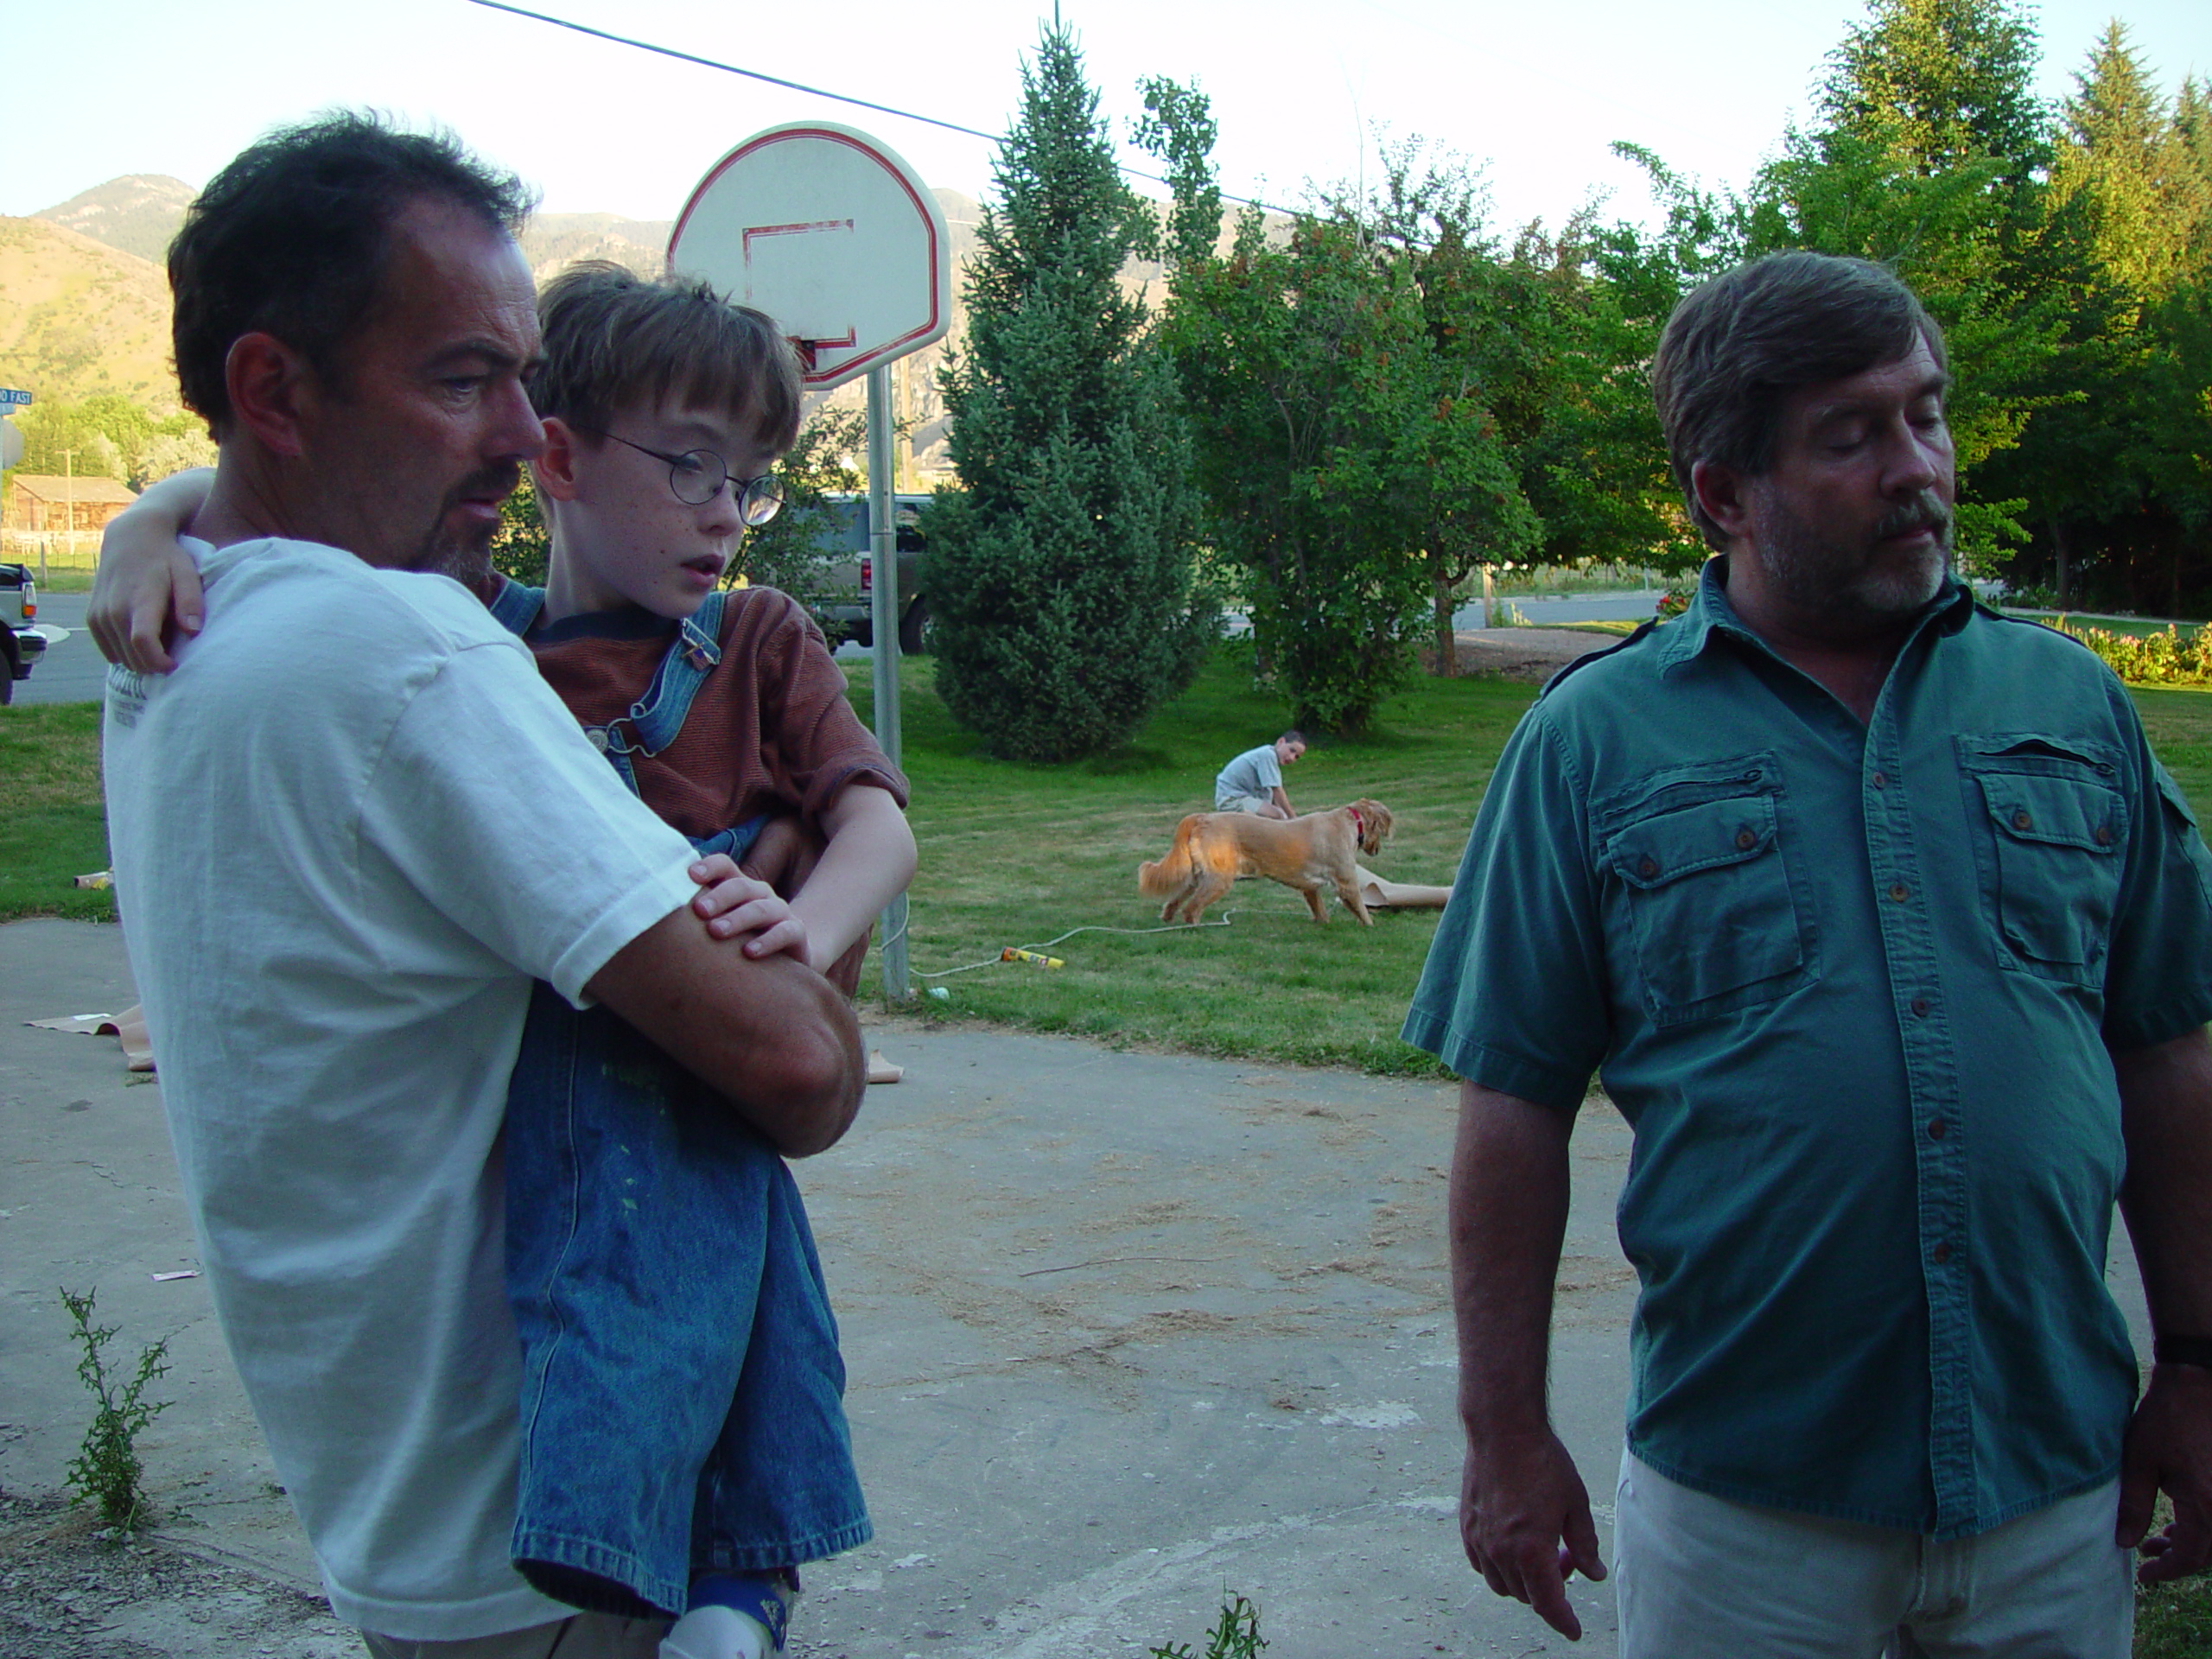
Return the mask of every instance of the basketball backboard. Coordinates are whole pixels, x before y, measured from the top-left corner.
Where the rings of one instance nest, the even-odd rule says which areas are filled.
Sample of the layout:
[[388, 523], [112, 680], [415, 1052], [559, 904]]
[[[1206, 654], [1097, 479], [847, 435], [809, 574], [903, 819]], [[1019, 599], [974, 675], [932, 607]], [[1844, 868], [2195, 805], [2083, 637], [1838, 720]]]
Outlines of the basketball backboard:
[[832, 388], [943, 337], [951, 322], [950, 242], [941, 211], [925, 185], [901, 157], [868, 135], [835, 124], [807, 121], [771, 128], [747, 139], [707, 172], [677, 221], [668, 250], [671, 271], [704, 278], [727, 296], [768, 313], [802, 347], [810, 389]]

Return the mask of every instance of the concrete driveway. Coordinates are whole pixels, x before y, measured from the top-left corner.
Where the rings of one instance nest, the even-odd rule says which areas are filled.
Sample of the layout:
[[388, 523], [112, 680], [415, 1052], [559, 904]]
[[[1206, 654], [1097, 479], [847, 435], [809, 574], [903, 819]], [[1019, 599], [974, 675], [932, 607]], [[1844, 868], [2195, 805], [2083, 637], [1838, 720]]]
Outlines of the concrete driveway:
[[[820, 1659], [1087, 1659], [1201, 1638], [1227, 1593], [1256, 1600], [1272, 1656], [1522, 1653], [1564, 1646], [1521, 1607], [1496, 1600], [1463, 1563], [1454, 1520], [1459, 1449], [1441, 1215], [1453, 1097], [1447, 1087], [1141, 1053], [964, 1027], [903, 1021], [870, 1033], [908, 1075], [874, 1091], [845, 1145], [800, 1167], [845, 1334], [856, 1445], [879, 1533], [874, 1544], [810, 1573], [794, 1651]], [[118, 929], [34, 920], [0, 928], [0, 1485], [14, 1495], [56, 1489], [89, 1414], [55, 1289], [96, 1287], [119, 1355], [166, 1337], [173, 1370], [156, 1387], [175, 1402], [143, 1436], [151, 1486], [187, 1516], [162, 1535], [276, 1586], [312, 1586], [314, 1568], [251, 1421], [198, 1279], [155, 1280], [195, 1264], [155, 1084], [130, 1080], [114, 1040], [27, 1028], [27, 1019], [118, 1008], [133, 1000]], [[1603, 1502], [1618, 1456], [1630, 1276], [1611, 1239], [1610, 1211], [1628, 1152], [1624, 1126], [1594, 1104], [1578, 1136], [1578, 1199], [1562, 1288], [1556, 1397], [1566, 1434]], [[300, 1632], [292, 1624], [237, 1650], [323, 1656], [335, 1631]], [[1608, 1590], [1577, 1585], [1592, 1655], [1612, 1652]], [[198, 1654], [180, 1601], [174, 1638], [143, 1650]]]
[[[1564, 1652], [1569, 1644], [1479, 1585], [1461, 1559], [1454, 1523], [1459, 1450], [1441, 1214], [1454, 1100], [1446, 1086], [1142, 1053], [968, 1027], [899, 1020], [870, 1032], [907, 1077], [874, 1090], [846, 1144], [800, 1168], [844, 1332], [856, 1446], [879, 1532], [873, 1544], [810, 1572], [791, 1651], [818, 1659], [1092, 1659], [1201, 1639], [1227, 1594], [1257, 1601], [1271, 1659]], [[81, 1549], [47, 1573], [41, 1609], [76, 1609], [91, 1637], [21, 1649], [39, 1654], [327, 1659], [357, 1649], [339, 1626], [301, 1611], [315, 1569], [264, 1452], [196, 1278], [156, 1279], [195, 1265], [155, 1083], [130, 1079], [114, 1040], [27, 1028], [29, 1018], [118, 1009], [134, 1000], [117, 928], [34, 920], [0, 926], [0, 1505], [57, 1488], [89, 1414], [56, 1289], [95, 1287], [119, 1358], [165, 1337], [173, 1369], [156, 1389], [174, 1403], [143, 1437], [151, 1488], [174, 1514], [156, 1541], [225, 1567], [227, 1577], [143, 1576], [88, 1603], [106, 1556]], [[1560, 1287], [1553, 1402], [1563, 1435], [1592, 1486], [1608, 1560], [1633, 1277], [1614, 1244], [1611, 1213], [1630, 1150], [1626, 1126], [1593, 1099], [1575, 1135], [1575, 1195]], [[0, 1615], [36, 1576], [12, 1511], [1, 1514]], [[1575, 1583], [1587, 1655], [1614, 1653], [1611, 1586]], [[2111, 1274], [2140, 1348], [2149, 1346], [2139, 1281], [2123, 1242]]]

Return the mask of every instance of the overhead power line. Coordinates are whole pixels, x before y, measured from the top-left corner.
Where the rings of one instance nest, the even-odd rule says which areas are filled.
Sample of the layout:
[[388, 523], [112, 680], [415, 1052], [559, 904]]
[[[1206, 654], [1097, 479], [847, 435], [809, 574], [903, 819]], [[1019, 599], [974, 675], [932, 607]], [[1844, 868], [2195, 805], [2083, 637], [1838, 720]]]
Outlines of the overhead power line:
[[569, 29], [582, 35], [835, 101], [924, 124], [996, 143], [1000, 136], [872, 101], [833, 92], [607, 31], [495, 0], [471, 0], [472, 3]]
[[[589, 37], [631, 48], [704, 67], [982, 140], [994, 144], [1001, 143], [1001, 136], [880, 103], [817, 87], [595, 28], [497, 0], [470, 0], [471, 3], [570, 30]], [[1166, 179], [1118, 163], [1122, 173], [1154, 184], [1168, 185]], [[1261, 201], [1223, 192], [1222, 200], [1281, 213]]]

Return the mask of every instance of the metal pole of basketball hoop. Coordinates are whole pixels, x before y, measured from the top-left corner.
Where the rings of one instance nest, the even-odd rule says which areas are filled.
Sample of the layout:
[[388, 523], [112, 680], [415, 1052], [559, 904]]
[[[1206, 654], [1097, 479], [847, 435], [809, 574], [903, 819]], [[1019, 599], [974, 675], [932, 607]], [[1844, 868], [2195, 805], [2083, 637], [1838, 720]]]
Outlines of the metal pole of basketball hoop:
[[[866, 374], [872, 570], [873, 683], [875, 736], [893, 766], [903, 766], [899, 678], [900, 619], [896, 525], [894, 522], [893, 457], [894, 431], [891, 393], [891, 371], [887, 364], [873, 368]], [[911, 997], [906, 931], [908, 899], [902, 892], [882, 911], [880, 922], [880, 953], [886, 997], [900, 1002]]]
[[[742, 142], [712, 166], [692, 193], [670, 235], [670, 270], [705, 278], [721, 292], [765, 312], [804, 349], [804, 385], [819, 393], [867, 376], [874, 723], [878, 741], [894, 765], [901, 760], [899, 671], [900, 616], [890, 363], [944, 338], [952, 323], [950, 233], [930, 188], [898, 154], [862, 131], [811, 119], [772, 126]], [[901, 1001], [911, 996], [906, 899], [902, 895], [880, 912], [880, 951], [886, 998]]]

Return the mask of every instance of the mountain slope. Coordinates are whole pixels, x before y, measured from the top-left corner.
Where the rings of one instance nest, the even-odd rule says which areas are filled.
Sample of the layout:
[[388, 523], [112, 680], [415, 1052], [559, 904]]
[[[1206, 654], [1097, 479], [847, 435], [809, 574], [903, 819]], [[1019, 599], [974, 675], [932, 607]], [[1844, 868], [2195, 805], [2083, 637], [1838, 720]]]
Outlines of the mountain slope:
[[169, 175], [137, 174], [111, 180], [33, 215], [141, 258], [160, 264], [189, 204], [197, 193], [194, 188]]
[[170, 307], [165, 275], [158, 265], [41, 219], [0, 218], [0, 385], [29, 390], [40, 399], [74, 399], [101, 393], [118, 393], [156, 413], [171, 413], [180, 406], [168, 361]]

